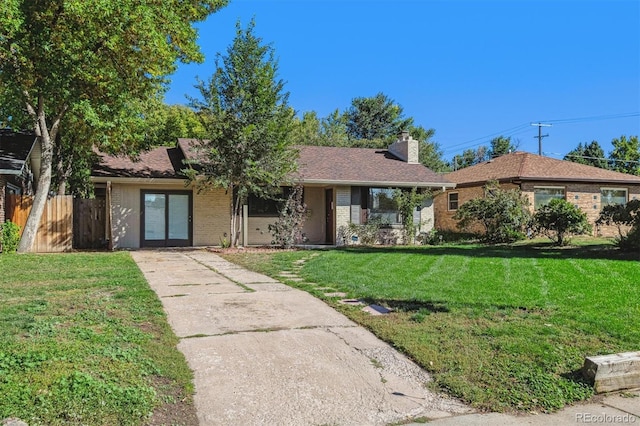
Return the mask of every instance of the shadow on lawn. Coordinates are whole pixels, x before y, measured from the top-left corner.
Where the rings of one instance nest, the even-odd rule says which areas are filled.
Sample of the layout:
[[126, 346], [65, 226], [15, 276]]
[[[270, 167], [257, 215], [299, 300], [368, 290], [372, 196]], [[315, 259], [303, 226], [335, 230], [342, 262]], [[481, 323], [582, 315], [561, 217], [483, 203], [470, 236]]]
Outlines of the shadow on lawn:
[[609, 244], [602, 244], [582, 246], [556, 247], [549, 244], [540, 243], [538, 244], [516, 245], [500, 245], [490, 246], [475, 244], [461, 245], [427, 246], [352, 246], [340, 248], [339, 250], [356, 253], [397, 253], [435, 255], [446, 255], [474, 257], [501, 258], [538, 258], [561, 259], [593, 259], [626, 260], [636, 261], [640, 260], [640, 253], [625, 252]]

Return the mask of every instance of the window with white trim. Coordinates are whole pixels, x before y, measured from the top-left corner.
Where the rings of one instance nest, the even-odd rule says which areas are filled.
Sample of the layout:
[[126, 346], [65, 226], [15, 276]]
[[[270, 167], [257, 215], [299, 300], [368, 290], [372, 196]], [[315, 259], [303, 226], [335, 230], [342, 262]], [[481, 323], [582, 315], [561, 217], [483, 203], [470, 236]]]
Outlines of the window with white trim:
[[618, 204], [625, 205], [627, 202], [628, 196], [627, 189], [621, 188], [601, 188], [601, 207]]
[[561, 199], [565, 199], [565, 187], [534, 187], [534, 209], [538, 209], [543, 206], [549, 203], [552, 199], [556, 198]]

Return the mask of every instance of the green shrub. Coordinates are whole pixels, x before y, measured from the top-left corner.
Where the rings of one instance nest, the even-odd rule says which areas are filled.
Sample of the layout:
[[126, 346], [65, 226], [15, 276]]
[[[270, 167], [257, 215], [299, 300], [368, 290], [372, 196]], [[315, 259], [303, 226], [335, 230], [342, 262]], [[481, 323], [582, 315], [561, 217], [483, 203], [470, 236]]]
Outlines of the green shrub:
[[377, 218], [369, 219], [366, 224], [357, 224], [349, 223], [344, 237], [346, 245], [351, 244], [352, 240], [352, 237], [356, 237], [359, 242], [364, 245], [373, 245], [378, 241], [379, 235], [379, 231], [383, 225], [382, 221]]
[[556, 244], [560, 246], [566, 245], [569, 241], [567, 237], [573, 234], [577, 235], [591, 233], [592, 227], [588, 222], [586, 213], [578, 207], [563, 199], [552, 199], [549, 203], [539, 208], [534, 217], [534, 224], [536, 232], [542, 233], [547, 236]]
[[2, 232], [0, 241], [3, 253], [10, 253], [16, 251], [20, 240], [20, 227], [16, 224], [10, 221], [8, 221], [0, 226]]
[[[618, 246], [624, 250], [640, 250], [640, 200], [631, 200], [625, 205], [618, 204], [605, 206], [602, 210], [596, 224], [604, 224], [608, 225], [615, 224], [618, 228], [619, 236], [617, 242]], [[627, 232], [622, 231], [625, 227], [630, 227]]]
[[531, 222], [531, 214], [528, 207], [529, 201], [518, 189], [508, 190], [501, 190], [497, 182], [488, 182], [485, 188], [485, 197], [473, 199], [461, 205], [454, 216], [454, 219], [458, 220], [458, 227], [462, 230], [469, 230], [478, 225], [483, 228], [482, 241], [489, 243], [510, 243], [526, 238], [526, 232]]

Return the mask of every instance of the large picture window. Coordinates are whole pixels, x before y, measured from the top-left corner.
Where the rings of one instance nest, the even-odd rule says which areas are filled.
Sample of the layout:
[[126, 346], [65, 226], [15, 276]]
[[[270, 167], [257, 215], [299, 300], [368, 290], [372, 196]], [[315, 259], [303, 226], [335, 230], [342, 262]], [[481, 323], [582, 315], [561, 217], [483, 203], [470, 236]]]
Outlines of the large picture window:
[[369, 220], [378, 219], [384, 224], [402, 224], [397, 202], [394, 196], [395, 189], [389, 188], [369, 188], [368, 199], [368, 216]]
[[273, 198], [263, 198], [253, 195], [249, 195], [248, 200], [248, 215], [252, 217], [278, 217], [283, 206], [291, 191], [291, 187], [284, 187], [280, 194], [273, 196]]
[[565, 187], [534, 187], [534, 209], [538, 209], [543, 206], [549, 203], [553, 198], [564, 199], [565, 197]]
[[601, 208], [609, 205], [619, 204], [624, 205], [627, 203], [627, 190], [619, 188], [601, 188]]

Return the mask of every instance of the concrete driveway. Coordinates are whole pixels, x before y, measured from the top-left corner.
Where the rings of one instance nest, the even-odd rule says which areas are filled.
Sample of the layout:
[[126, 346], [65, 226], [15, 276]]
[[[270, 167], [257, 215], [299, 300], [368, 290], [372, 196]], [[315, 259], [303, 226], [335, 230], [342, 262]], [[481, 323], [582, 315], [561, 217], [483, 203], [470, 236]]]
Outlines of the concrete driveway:
[[170, 324], [180, 340], [178, 348], [184, 353], [195, 377], [195, 405], [201, 425], [383, 425], [423, 417], [435, 419], [470, 413], [470, 409], [456, 400], [429, 391], [424, 385], [431, 379], [424, 371], [388, 345], [308, 293], [287, 286], [271, 278], [245, 270], [205, 250], [187, 251], [134, 251], [131, 255], [161, 299]]

